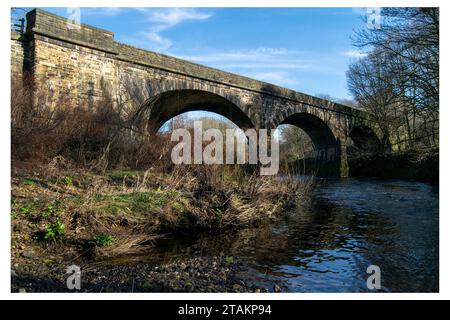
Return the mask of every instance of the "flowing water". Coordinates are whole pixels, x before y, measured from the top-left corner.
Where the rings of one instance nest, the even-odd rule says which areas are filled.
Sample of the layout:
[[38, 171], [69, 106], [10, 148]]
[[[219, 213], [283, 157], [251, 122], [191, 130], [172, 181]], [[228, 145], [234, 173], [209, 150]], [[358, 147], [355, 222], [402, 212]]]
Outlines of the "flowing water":
[[424, 183], [396, 180], [348, 179], [323, 182], [313, 196], [312, 204], [306, 208], [298, 209], [281, 222], [240, 231], [231, 234], [211, 235], [199, 235], [194, 238], [166, 240], [151, 255], [154, 263], [168, 262], [197, 254], [223, 254], [242, 259], [248, 267], [242, 276], [251, 278], [258, 285], [272, 287], [275, 283], [287, 292], [359, 292], [372, 291], [367, 288], [368, 266], [377, 264], [381, 271], [381, 292], [426, 292], [439, 290], [439, 205], [437, 188]]

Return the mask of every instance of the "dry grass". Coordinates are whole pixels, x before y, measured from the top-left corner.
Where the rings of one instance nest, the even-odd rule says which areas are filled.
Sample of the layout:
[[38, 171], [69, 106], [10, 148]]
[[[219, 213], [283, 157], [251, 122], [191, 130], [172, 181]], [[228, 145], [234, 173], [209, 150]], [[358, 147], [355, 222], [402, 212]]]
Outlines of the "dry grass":
[[[297, 183], [293, 186], [286, 182], [269, 177], [258, 177], [252, 174], [247, 174], [248, 181], [239, 187], [229, 176], [230, 169], [235, 175], [234, 168], [227, 169], [202, 166], [179, 168], [170, 174], [146, 171], [114, 170], [100, 174], [80, 169], [68, 168], [67, 163], [60, 158], [46, 167], [35, 167], [31, 170], [22, 167], [16, 162], [12, 183], [12, 217], [13, 243], [16, 247], [36, 245], [52, 252], [60, 251], [72, 256], [83, 255], [87, 257], [109, 257], [119, 255], [136, 253], [153, 245], [155, 240], [168, 234], [187, 233], [204, 230], [222, 230], [232, 228], [240, 228], [277, 218], [286, 213], [289, 206], [293, 205], [299, 200], [307, 199], [306, 192], [310, 191], [311, 185]], [[58, 222], [64, 225], [64, 234], [53, 239], [42, 239], [47, 227]], [[100, 245], [94, 241], [98, 235], [107, 235], [115, 240], [105, 246]], [[61, 168], [55, 168], [55, 162], [60, 162]], [[242, 173], [239, 179], [244, 179]]]
[[12, 130], [12, 203], [13, 257], [30, 246], [45, 252], [58, 255], [108, 257], [138, 252], [169, 233], [187, 233], [192, 231], [243, 227], [280, 216], [290, 206], [300, 199], [305, 199], [311, 185], [277, 180], [273, 177], [261, 177], [254, 166], [215, 166], [188, 165], [174, 166], [170, 160], [171, 141], [165, 135], [144, 133], [131, 125], [129, 120], [118, 110], [114, 109], [108, 101], [102, 101], [94, 108], [66, 109], [63, 96], [57, 109], [49, 109], [46, 96], [34, 95], [35, 103], [30, 103], [32, 86], [18, 86], [13, 83], [11, 126]]

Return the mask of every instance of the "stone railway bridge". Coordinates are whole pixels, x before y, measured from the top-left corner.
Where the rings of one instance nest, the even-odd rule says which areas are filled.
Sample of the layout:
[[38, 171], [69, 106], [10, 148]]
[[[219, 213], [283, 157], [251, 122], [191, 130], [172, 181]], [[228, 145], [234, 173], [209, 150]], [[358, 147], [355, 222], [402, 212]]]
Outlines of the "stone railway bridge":
[[263, 82], [116, 42], [112, 32], [83, 24], [76, 24], [64, 18], [36, 8], [26, 15], [26, 28], [22, 35], [12, 31], [11, 42], [11, 69], [13, 79], [24, 79], [25, 74], [30, 75], [36, 89], [45, 92], [50, 103], [56, 104], [63, 96], [65, 102], [75, 106], [88, 105], [107, 97], [116, 106], [133, 108], [148, 107], [149, 120], [159, 126], [171, 118], [186, 111], [201, 110], [214, 112], [226, 117], [242, 129], [253, 128], [275, 129], [279, 124], [290, 124], [298, 126], [309, 135], [317, 151], [316, 160], [335, 164], [336, 173], [345, 178], [348, 174], [347, 149], [348, 141], [362, 148], [377, 145], [382, 138], [378, 129], [370, 119], [370, 115], [360, 110]]

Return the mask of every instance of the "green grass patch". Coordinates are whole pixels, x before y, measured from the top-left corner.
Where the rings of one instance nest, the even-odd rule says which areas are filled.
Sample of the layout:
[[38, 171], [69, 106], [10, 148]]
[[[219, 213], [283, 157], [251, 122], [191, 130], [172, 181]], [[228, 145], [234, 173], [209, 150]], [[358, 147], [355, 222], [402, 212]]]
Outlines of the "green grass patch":
[[49, 204], [41, 211], [40, 216], [46, 218], [44, 217], [54, 216], [58, 217], [61, 216], [64, 211], [59, 205], [59, 203], [55, 201]]
[[174, 202], [172, 205], [172, 207], [178, 211], [183, 211], [184, 209], [184, 205], [182, 203], [178, 202]]
[[23, 215], [30, 219], [35, 220], [35, 219], [40, 220], [44, 218], [53, 217], [59, 218], [64, 212], [59, 201], [54, 201], [49, 203], [42, 199], [38, 200], [24, 200], [20, 201], [16, 199], [14, 199], [11, 204], [11, 212], [13, 217], [18, 217], [19, 215]]
[[234, 258], [231, 256], [226, 256], [225, 258], [225, 262], [229, 264], [232, 264], [234, 262]]
[[13, 219], [17, 218], [22, 215], [29, 217], [33, 216], [34, 213], [38, 211], [38, 205], [35, 201], [29, 200], [24, 200], [12, 199], [11, 202], [11, 216]]
[[95, 236], [93, 242], [94, 240], [95, 245], [101, 247], [108, 246], [112, 245], [115, 241], [115, 239], [112, 235], [106, 234], [99, 234]]
[[78, 195], [71, 195], [65, 198], [65, 202], [71, 204], [79, 206], [80, 205], [84, 204], [86, 202], [86, 198], [84, 196]]
[[37, 185], [37, 181], [33, 179], [28, 178], [23, 181], [23, 185], [28, 186], [35, 186]]
[[69, 176], [65, 176], [64, 178], [63, 176], [62, 182], [64, 185], [69, 187], [73, 186], [73, 178]]
[[[179, 191], [172, 190], [154, 190], [146, 192], [136, 192], [113, 195], [99, 195], [93, 198], [95, 211], [100, 212], [114, 214], [122, 212], [130, 212], [135, 214], [146, 213], [152, 210], [164, 208], [168, 203], [177, 203], [177, 200], [182, 197]], [[176, 206], [182, 210], [181, 202]]]
[[141, 288], [145, 290], [148, 290], [152, 288], [151, 284], [150, 282], [146, 280], [146, 282], [145, 280], [142, 284], [141, 282]]
[[107, 173], [107, 174], [111, 181], [120, 183], [125, 179], [135, 179], [139, 177], [142, 172], [143, 171], [133, 170], [115, 170]]
[[62, 236], [65, 232], [65, 225], [59, 221], [57, 221], [47, 226], [44, 231], [44, 239], [47, 240], [53, 240]]
[[22, 202], [19, 206], [19, 209], [20, 213], [21, 213], [28, 216], [34, 214], [38, 209], [36, 204], [32, 201], [27, 201], [23, 203]]
[[215, 214], [218, 219], [221, 220], [223, 216], [223, 211], [219, 208], [215, 208], [214, 211]]

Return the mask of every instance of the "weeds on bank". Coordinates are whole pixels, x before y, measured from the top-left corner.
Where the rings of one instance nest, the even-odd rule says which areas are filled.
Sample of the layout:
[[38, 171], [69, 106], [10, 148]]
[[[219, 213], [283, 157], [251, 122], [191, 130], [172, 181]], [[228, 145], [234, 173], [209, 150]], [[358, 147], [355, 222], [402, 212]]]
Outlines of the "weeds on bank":
[[73, 178], [69, 176], [65, 176], [62, 181], [64, 185], [69, 187], [72, 186], [73, 186]]
[[[71, 184], [58, 187], [56, 181], [63, 181], [62, 179], [44, 172], [35, 174], [37, 183], [32, 190], [22, 184], [13, 183], [12, 222], [20, 224], [23, 219], [29, 220], [34, 226], [31, 231], [40, 230], [41, 237], [44, 241], [53, 241], [64, 238], [66, 243], [87, 243], [82, 248], [88, 247], [97, 256], [112, 256], [138, 252], [153, 244], [156, 239], [168, 233], [185, 233], [193, 230], [239, 228], [277, 217], [286, 210], [286, 206], [304, 197], [309, 187], [304, 185], [293, 186], [270, 177], [254, 177], [250, 172], [248, 182], [244, 185], [239, 185], [230, 179], [230, 172], [215, 167], [203, 168], [199, 167], [180, 169], [170, 174], [154, 173], [151, 179], [144, 180], [145, 171], [135, 171], [131, 174], [112, 170], [105, 176], [90, 172], [77, 173], [73, 171], [69, 176], [76, 176], [77, 185]], [[61, 172], [61, 177], [68, 176], [68, 172]], [[111, 175], [122, 179], [111, 179]]]
[[49, 225], [45, 228], [44, 239], [47, 240], [54, 240], [64, 235], [66, 228], [65, 230], [65, 225], [59, 221], [57, 221]]
[[197, 230], [220, 230], [243, 227], [279, 216], [287, 206], [304, 197], [311, 186], [277, 181], [275, 177], [260, 177], [253, 166], [198, 166], [192, 165], [174, 166], [170, 159], [171, 143], [169, 135], [148, 133], [147, 127], [141, 128], [132, 122], [134, 110], [128, 110], [122, 106], [114, 107], [110, 101], [100, 101], [96, 106], [81, 106], [73, 109], [63, 96], [56, 106], [47, 105], [48, 97], [30, 91], [33, 85], [19, 84], [12, 82], [11, 130], [12, 150], [12, 215], [13, 243], [20, 244], [33, 239], [33, 234], [40, 233], [43, 246], [61, 239], [60, 254], [88, 253], [93, 256], [113, 256], [138, 252], [153, 244], [155, 240], [169, 233], [190, 232]]
[[111, 235], [101, 233], [103, 234], [99, 234], [94, 237], [94, 242], [96, 246], [103, 247], [112, 245], [115, 241], [115, 238]]

